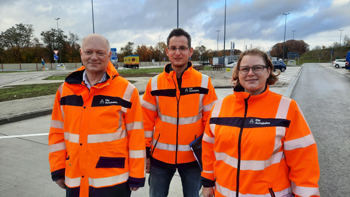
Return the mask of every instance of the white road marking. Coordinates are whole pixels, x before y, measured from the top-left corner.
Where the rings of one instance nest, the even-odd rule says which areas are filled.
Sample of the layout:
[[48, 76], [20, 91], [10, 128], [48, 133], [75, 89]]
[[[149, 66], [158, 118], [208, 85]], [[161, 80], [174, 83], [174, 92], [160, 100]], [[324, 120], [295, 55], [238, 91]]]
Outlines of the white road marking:
[[29, 137], [40, 136], [44, 136], [50, 134], [48, 133], [39, 133], [37, 134], [32, 134], [18, 135], [4, 136], [0, 136], [0, 139], [13, 138], [18, 138]]

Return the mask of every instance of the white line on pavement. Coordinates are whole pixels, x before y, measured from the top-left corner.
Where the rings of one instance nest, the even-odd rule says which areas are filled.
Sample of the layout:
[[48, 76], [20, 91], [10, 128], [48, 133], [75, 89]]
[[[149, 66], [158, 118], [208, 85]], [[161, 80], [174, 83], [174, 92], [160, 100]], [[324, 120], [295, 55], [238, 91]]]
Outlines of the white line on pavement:
[[18, 135], [4, 136], [0, 136], [0, 139], [11, 138], [20, 138], [27, 137], [42, 136], [50, 134], [48, 133], [40, 133], [36, 134], [32, 134]]

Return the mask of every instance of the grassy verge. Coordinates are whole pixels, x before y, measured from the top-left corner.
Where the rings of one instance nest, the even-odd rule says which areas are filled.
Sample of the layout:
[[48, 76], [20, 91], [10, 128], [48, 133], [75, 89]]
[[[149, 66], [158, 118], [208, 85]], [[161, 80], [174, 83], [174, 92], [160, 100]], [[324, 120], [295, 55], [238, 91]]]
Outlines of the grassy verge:
[[50, 95], [55, 94], [57, 90], [61, 83], [52, 83], [48, 84], [37, 84], [21, 85], [9, 87], [4, 88], [0, 89], [0, 102], [26, 98], [30, 98], [40, 96]]

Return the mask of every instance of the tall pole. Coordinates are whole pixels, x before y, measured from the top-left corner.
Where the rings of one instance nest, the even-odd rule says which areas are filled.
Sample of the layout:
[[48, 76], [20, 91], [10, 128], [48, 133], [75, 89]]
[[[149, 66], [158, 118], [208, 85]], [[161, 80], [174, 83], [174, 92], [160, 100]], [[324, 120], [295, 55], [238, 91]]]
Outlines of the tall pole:
[[342, 31], [344, 31], [344, 29], [340, 30], [339, 31], [341, 32], [340, 35], [340, 48], [341, 46], [341, 39], [342, 35]]
[[177, 28], [179, 28], [179, 0], [177, 0]]
[[159, 44], [158, 42], [159, 50], [159, 65], [160, 67], [160, 63], [161, 59], [160, 60], [161, 56], [160, 58], [161, 54], [160, 43], [160, 39], [161, 35], [159, 35]]
[[219, 34], [220, 30], [215, 30], [218, 32], [217, 37], [217, 53], [218, 51], [218, 46], [219, 38]]
[[293, 34], [293, 41], [294, 39], [294, 32], [297, 30], [292, 30]]
[[[58, 20], [61, 18], [55, 18], [55, 19], [57, 22], [57, 37], [56, 40], [58, 46], [59, 44], [58, 37], [59, 33], [58, 28]], [[61, 58], [60, 45], [58, 49], [59, 50], [60, 64], [61, 62]]]
[[93, 4], [93, 0], [91, 0], [92, 10], [92, 21], [93, 29], [93, 33], [95, 33], [94, 24], [94, 17]]
[[225, 1], [225, 10], [224, 25], [224, 57], [223, 55], [224, 59], [224, 67], [225, 65], [225, 44], [226, 30], [226, 0]]
[[285, 43], [286, 31], [286, 27], [287, 15], [291, 14], [289, 13], [283, 13], [284, 16], [285, 14], [285, 27], [284, 36], [283, 51], [283, 60], [281, 61], [284, 61], [285, 47]]

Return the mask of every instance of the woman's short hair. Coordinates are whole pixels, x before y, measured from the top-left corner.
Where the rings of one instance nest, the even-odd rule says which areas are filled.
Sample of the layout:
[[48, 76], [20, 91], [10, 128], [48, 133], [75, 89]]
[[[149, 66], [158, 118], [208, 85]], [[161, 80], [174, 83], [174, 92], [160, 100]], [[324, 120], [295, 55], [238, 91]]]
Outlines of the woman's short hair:
[[256, 48], [255, 49], [247, 50], [242, 53], [241, 53], [236, 66], [233, 72], [232, 77], [232, 81], [234, 85], [238, 85], [240, 84], [239, 79], [239, 69], [241, 65], [241, 62], [244, 56], [249, 55], [254, 55], [262, 57], [263, 61], [264, 61], [266, 66], [271, 70], [270, 74], [267, 80], [267, 84], [270, 85], [271, 85], [275, 84], [278, 80], [278, 75], [282, 72], [280, 72], [276, 74], [272, 71], [274, 71], [274, 66], [268, 55], [264, 52]]

